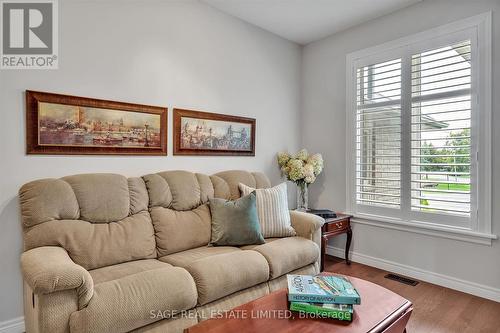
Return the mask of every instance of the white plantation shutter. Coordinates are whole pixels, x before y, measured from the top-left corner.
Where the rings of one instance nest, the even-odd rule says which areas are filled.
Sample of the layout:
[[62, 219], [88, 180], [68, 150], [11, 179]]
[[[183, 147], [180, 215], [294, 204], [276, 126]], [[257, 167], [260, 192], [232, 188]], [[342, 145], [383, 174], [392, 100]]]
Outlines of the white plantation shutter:
[[356, 202], [360, 204], [394, 208], [400, 208], [401, 184], [400, 154], [401, 148], [401, 58], [389, 61], [370, 65], [357, 69], [356, 80]]
[[348, 148], [348, 209], [357, 217], [409, 226], [409, 222], [423, 228], [444, 228], [458, 232], [468, 230], [483, 232], [486, 238], [491, 236], [491, 100], [488, 96], [491, 92], [490, 45], [486, 26], [491, 24], [489, 16], [484, 15], [392, 42], [348, 55], [348, 101], [347, 116], [349, 129]]
[[471, 211], [471, 153], [471, 60], [471, 40], [464, 41], [412, 55], [411, 84], [411, 210], [430, 213], [451, 214], [470, 217]]

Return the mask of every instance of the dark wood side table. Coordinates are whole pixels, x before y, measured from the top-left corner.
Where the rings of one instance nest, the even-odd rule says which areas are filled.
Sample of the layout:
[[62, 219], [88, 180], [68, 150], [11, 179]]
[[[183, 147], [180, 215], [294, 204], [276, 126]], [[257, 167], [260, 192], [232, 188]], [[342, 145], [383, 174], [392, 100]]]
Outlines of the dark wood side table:
[[322, 227], [322, 236], [321, 259], [321, 271], [325, 270], [324, 269], [324, 265], [326, 253], [326, 248], [329, 239], [337, 235], [345, 233], [347, 234], [347, 237], [345, 251], [345, 259], [347, 264], [349, 265], [350, 261], [348, 257], [349, 250], [352, 238], [352, 231], [351, 227], [350, 222], [352, 215], [337, 213], [337, 217], [333, 218], [326, 218], [325, 223]]

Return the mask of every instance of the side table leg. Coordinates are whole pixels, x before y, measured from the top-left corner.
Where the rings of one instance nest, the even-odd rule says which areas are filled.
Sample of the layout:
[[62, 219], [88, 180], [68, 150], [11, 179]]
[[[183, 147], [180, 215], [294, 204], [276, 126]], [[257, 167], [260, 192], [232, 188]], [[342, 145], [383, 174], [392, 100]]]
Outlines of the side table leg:
[[323, 236], [321, 239], [322, 239], [321, 246], [320, 268], [320, 272], [323, 272], [324, 270], [324, 266], [326, 254], [326, 245], [328, 241], [328, 239], [327, 238]]
[[350, 265], [351, 262], [348, 257], [350, 247], [352, 238], [352, 230], [349, 226], [349, 228], [347, 231], [347, 237], [345, 250], [345, 254], [346, 264], [349, 265]]

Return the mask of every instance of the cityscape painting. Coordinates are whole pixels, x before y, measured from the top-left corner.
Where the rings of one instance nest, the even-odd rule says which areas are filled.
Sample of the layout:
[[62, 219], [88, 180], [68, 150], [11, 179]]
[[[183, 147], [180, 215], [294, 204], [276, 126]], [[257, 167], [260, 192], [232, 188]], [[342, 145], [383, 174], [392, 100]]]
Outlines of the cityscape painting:
[[176, 109], [174, 109], [174, 154], [179, 155], [246, 155], [255, 156], [255, 119], [196, 111]]
[[62, 95], [35, 92], [27, 91], [28, 118], [28, 153], [57, 154], [134, 154], [153, 155], [166, 154], [166, 116], [167, 110], [164, 108]]

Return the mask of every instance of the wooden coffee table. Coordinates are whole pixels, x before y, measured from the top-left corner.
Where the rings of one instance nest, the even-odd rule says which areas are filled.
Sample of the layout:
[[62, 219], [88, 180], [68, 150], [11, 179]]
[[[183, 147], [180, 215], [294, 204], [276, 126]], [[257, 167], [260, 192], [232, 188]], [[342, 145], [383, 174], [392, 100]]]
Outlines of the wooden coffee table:
[[367, 281], [358, 278], [348, 277], [361, 295], [361, 305], [355, 305], [353, 322], [346, 322], [329, 319], [305, 318], [300, 318], [298, 313], [288, 311], [287, 290], [282, 289], [228, 311], [223, 317], [206, 320], [185, 330], [185, 333], [196, 333], [200, 332], [207, 333], [250, 333], [263, 332], [282, 333], [286, 332], [353, 333], [401, 333], [406, 332], [405, 328], [413, 309], [411, 302], [389, 290]]

